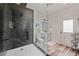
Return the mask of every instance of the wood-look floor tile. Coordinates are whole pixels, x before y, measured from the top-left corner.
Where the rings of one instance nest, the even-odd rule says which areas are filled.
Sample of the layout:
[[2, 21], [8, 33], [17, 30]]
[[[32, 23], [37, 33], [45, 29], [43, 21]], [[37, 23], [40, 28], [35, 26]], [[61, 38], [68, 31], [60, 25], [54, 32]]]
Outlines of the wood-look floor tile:
[[74, 56], [75, 54], [72, 50], [72, 49], [66, 46], [59, 44], [55, 44], [51, 46], [49, 46], [48, 50], [48, 54], [51, 56]]

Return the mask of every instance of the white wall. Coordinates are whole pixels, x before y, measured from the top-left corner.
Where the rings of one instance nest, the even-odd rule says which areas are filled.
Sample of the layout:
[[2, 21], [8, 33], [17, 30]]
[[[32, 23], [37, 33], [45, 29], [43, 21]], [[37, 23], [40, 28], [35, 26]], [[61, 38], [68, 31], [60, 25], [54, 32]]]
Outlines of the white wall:
[[[56, 42], [60, 44], [62, 44], [70, 47], [72, 46], [71, 40], [73, 40], [73, 38], [70, 33], [63, 33], [63, 20], [64, 18], [73, 18], [74, 19], [74, 31], [79, 31], [79, 30], [77, 30], [77, 29], [79, 26], [77, 26], [78, 21], [77, 21], [77, 18], [79, 18], [79, 4], [70, 4], [70, 5], [68, 4], [67, 5], [66, 4], [64, 5], [64, 4], [61, 5], [59, 3], [60, 7], [57, 8], [58, 10], [56, 10], [56, 6], [54, 7], [55, 8], [55, 10], [53, 10], [53, 5], [52, 5], [48, 7], [48, 10], [49, 10], [48, 15], [49, 15], [49, 28], [52, 31], [52, 40], [53, 42]], [[62, 6], [63, 5], [63, 7]], [[61, 7], [61, 8], [60, 7]], [[56, 11], [55, 10], [56, 10]], [[79, 24], [78, 24], [79, 25]], [[61, 33], [62, 32], [62, 33]]]

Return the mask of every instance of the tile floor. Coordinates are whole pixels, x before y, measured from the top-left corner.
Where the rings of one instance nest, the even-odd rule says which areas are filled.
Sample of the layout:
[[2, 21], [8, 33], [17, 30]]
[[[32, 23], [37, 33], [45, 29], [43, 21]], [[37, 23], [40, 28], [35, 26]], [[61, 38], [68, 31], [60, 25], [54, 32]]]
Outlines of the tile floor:
[[60, 44], [54, 43], [54, 45], [52, 41], [52, 44], [49, 45], [48, 50], [48, 54], [51, 56], [75, 56], [75, 52], [72, 50], [73, 49], [66, 46]]
[[9, 51], [0, 53], [1, 56], [45, 56], [42, 51], [39, 50], [35, 45], [31, 44], [26, 46], [25, 46], [14, 49], [10, 50]]

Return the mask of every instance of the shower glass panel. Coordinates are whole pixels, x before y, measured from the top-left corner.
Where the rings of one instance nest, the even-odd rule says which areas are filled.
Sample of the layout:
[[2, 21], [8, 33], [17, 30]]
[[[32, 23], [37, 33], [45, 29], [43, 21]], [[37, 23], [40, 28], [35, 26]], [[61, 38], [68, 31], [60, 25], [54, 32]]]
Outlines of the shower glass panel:
[[48, 38], [48, 21], [47, 16], [48, 18], [47, 14], [48, 16], [47, 12], [48, 14], [47, 5], [48, 4], [43, 3], [45, 4], [41, 3], [41, 4], [38, 3], [34, 10], [34, 41], [35, 45], [36, 45], [42, 50], [47, 53], [48, 47], [47, 42], [49, 41]]
[[47, 24], [48, 26], [48, 21], [43, 21], [41, 22], [37, 22], [36, 24], [35, 31], [36, 29], [35, 38], [35, 42], [34, 43], [44, 51], [47, 52], [47, 47], [48, 49], [47, 44], [48, 40], [49, 42], [48, 37], [48, 35], [47, 30], [48, 32], [48, 28]]

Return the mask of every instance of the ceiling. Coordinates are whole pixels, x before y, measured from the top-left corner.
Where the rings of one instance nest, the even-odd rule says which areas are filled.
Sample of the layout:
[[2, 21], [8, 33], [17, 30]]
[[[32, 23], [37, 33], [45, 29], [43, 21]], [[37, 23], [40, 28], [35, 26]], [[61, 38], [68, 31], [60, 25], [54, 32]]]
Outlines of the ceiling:
[[52, 11], [52, 13], [55, 12], [57, 12], [66, 8], [68, 8], [72, 6], [72, 4], [60, 3], [56, 3], [54, 4], [50, 4], [48, 7], [48, 11]]
[[41, 9], [45, 9], [44, 6], [45, 8], [47, 4], [47, 8], [49, 12], [54, 13], [64, 9], [69, 8], [73, 6], [78, 6], [79, 8], [79, 3], [42, 3], [44, 4], [40, 3], [42, 4], [39, 3], [35, 4], [37, 3], [33, 3], [29, 4], [28, 2], [27, 7], [34, 9], [32, 8], [36, 8], [40, 9], [41, 6]]

